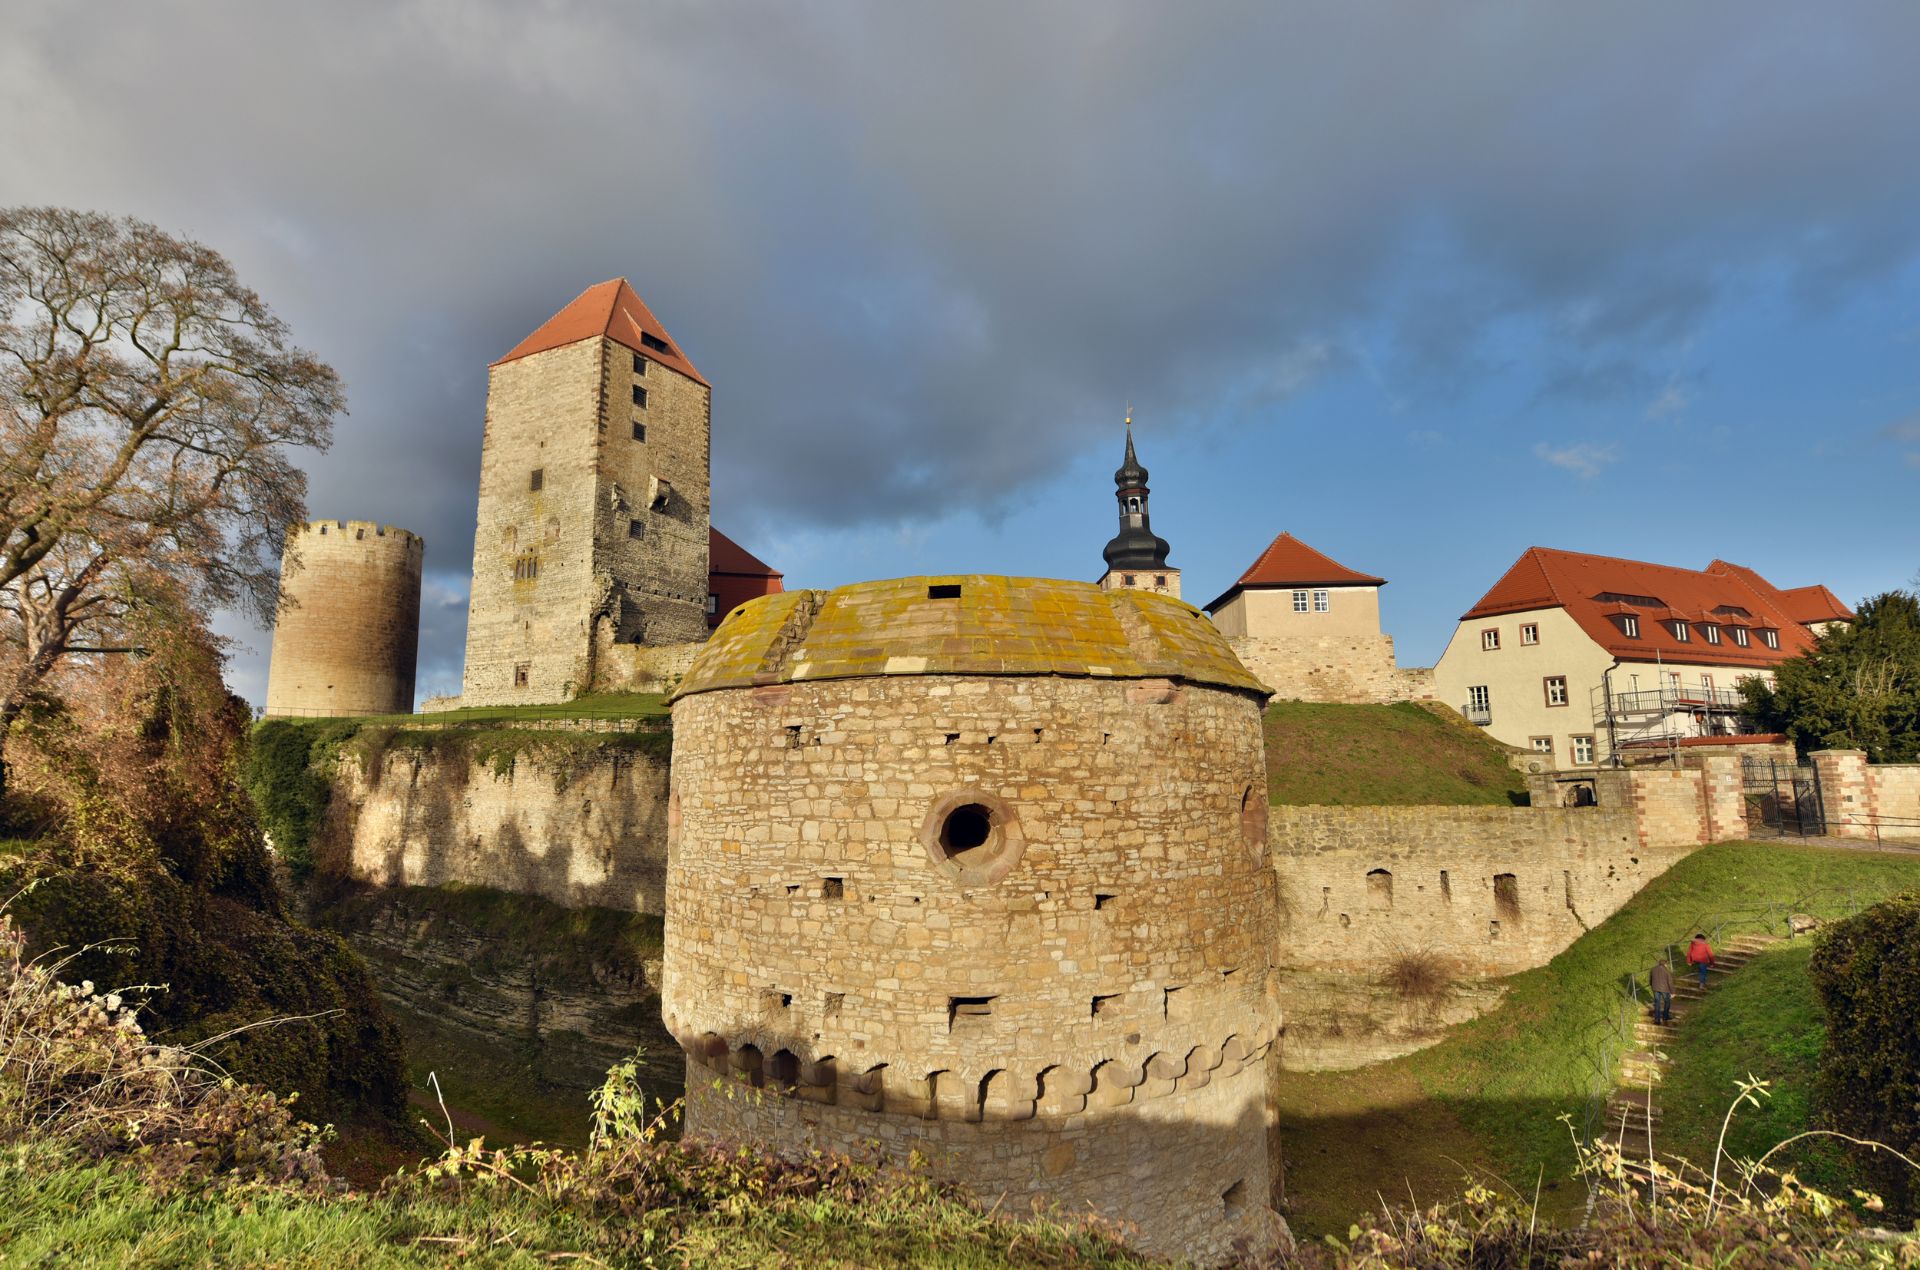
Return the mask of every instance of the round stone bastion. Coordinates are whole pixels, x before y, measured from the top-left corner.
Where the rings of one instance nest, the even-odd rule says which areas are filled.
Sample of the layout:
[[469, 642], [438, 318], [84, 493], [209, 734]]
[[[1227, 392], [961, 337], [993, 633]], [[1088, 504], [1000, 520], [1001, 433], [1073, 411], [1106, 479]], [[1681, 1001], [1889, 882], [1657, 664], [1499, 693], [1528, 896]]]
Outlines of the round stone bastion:
[[1271, 969], [1278, 937], [1277, 884], [1267, 856], [1261, 686], [1197, 609], [1161, 595], [1063, 581], [968, 575], [912, 578], [766, 596], [737, 608], [720, 624], [674, 694], [662, 1013], [687, 1054], [687, 1135], [792, 1152], [814, 1148], [903, 1162], [916, 1151], [934, 1176], [961, 1183], [1004, 1213], [1047, 1207], [1114, 1220], [1143, 1252], [1210, 1260], [1285, 1237], [1271, 1202], [1269, 1059], [1281, 1023]]

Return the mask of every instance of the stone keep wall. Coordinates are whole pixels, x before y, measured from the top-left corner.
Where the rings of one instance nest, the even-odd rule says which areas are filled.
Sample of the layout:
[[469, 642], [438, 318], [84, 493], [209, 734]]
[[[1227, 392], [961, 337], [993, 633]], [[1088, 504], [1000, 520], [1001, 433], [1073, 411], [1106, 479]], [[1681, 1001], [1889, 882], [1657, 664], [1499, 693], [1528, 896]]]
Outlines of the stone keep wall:
[[664, 907], [667, 771], [665, 762], [617, 743], [584, 759], [570, 749], [544, 759], [535, 747], [515, 758], [510, 770], [499, 772], [452, 747], [424, 749], [394, 747], [376, 755], [369, 771], [351, 751], [343, 754], [315, 853], [325, 869], [378, 885], [436, 886], [457, 882], [537, 895], [567, 906], [592, 905], [658, 914]]
[[[1265, 781], [1257, 700], [1248, 693], [1158, 681], [912, 675], [698, 692], [677, 701], [663, 1000], [668, 1027], [689, 1051], [687, 1132], [793, 1148], [923, 1150], [938, 1171], [1017, 1212], [1037, 1197], [1133, 1223], [1146, 1250], [1217, 1260], [1237, 1236], [1271, 1239], [1265, 1057], [1279, 1025], [1269, 983], [1275, 894], [1265, 855]], [[936, 840], [946, 813], [966, 804], [992, 809], [999, 876], [963, 872]]]
[[1230, 636], [1227, 641], [1244, 665], [1273, 690], [1276, 698], [1347, 704], [1374, 704], [1430, 698], [1433, 694], [1432, 670], [1423, 668], [1401, 668], [1396, 663], [1392, 636], [1381, 634], [1285, 637]]
[[280, 583], [286, 600], [274, 627], [266, 705], [269, 716], [343, 716], [410, 712], [413, 707], [423, 555], [423, 540], [409, 531], [365, 521], [314, 520], [289, 534]]
[[703, 647], [701, 643], [657, 645], [613, 643], [604, 626], [597, 636], [594, 684], [596, 691], [666, 693], [678, 685]]
[[[705, 607], [708, 590], [710, 503], [710, 389], [704, 384], [610, 340], [601, 340], [601, 400], [597, 444], [597, 482], [593, 504], [594, 570], [604, 593], [595, 597], [593, 619], [616, 644], [672, 644], [704, 641], [708, 632]], [[646, 392], [644, 407], [632, 401], [634, 387]]]
[[[490, 369], [461, 706], [559, 702], [586, 688], [591, 679], [590, 620], [602, 594], [594, 575], [593, 547], [603, 340], [590, 339], [496, 365]], [[532, 472], [541, 472], [541, 489], [532, 489]], [[526, 684], [516, 684], [516, 669], [525, 667]]]

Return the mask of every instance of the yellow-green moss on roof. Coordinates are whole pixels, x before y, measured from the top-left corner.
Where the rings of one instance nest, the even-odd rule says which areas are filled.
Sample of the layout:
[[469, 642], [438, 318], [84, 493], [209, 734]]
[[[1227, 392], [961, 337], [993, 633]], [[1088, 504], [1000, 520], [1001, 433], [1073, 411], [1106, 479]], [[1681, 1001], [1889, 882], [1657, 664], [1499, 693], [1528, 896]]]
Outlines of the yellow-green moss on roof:
[[712, 634], [673, 697], [717, 689], [802, 681], [892, 675], [1056, 675], [1131, 679], [1167, 678], [1267, 694], [1203, 613], [1175, 599], [1136, 591], [1104, 592], [1090, 583], [983, 575], [910, 577], [856, 584], [829, 591], [793, 591], [755, 599], [733, 610]]

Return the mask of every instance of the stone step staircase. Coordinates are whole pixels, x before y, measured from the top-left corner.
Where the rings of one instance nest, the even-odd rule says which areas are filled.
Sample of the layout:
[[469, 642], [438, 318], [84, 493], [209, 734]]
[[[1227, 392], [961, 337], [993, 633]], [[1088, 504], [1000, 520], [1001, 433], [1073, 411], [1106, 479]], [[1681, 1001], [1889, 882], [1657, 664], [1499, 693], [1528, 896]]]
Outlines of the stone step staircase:
[[1690, 966], [1676, 966], [1672, 1024], [1655, 1024], [1649, 1011], [1643, 1011], [1635, 1026], [1632, 1048], [1623, 1055], [1616, 1072], [1615, 1087], [1607, 1101], [1601, 1136], [1619, 1146], [1628, 1170], [1644, 1174], [1649, 1160], [1660, 1151], [1662, 1121], [1657, 1094], [1670, 1063], [1669, 1046], [1695, 1004], [1759, 953], [1781, 941], [1775, 935], [1745, 934], [1731, 938], [1724, 947], [1716, 949], [1716, 963], [1710, 971], [1707, 989], [1700, 988], [1696, 971]]

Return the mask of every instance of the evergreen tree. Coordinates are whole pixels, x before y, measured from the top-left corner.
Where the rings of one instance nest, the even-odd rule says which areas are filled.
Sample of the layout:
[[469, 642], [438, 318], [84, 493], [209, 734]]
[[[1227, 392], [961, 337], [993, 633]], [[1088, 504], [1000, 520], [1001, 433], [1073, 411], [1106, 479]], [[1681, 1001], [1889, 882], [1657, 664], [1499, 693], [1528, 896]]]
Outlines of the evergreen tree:
[[1830, 629], [1809, 653], [1780, 663], [1771, 687], [1754, 678], [1742, 682], [1749, 709], [1762, 730], [1785, 732], [1803, 753], [1830, 748], [1863, 749], [1873, 763], [1920, 762], [1920, 594], [1892, 590], [1861, 602], [1854, 623]]

